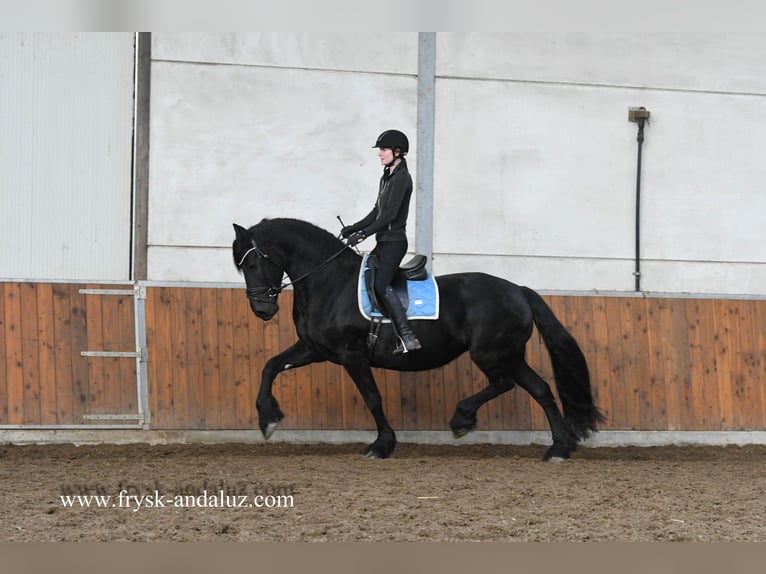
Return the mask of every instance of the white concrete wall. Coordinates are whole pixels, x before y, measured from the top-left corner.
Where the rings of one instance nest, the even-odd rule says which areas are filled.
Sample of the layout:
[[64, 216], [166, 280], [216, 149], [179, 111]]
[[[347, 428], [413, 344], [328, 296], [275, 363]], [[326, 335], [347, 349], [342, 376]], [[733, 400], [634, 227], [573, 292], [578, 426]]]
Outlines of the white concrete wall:
[[[407, 131], [415, 144], [417, 96], [417, 33], [386, 34], [233, 34], [229, 35], [153, 34], [148, 277], [156, 280], [241, 281], [231, 261], [232, 222], [250, 227], [265, 217], [298, 217], [334, 231], [339, 230], [338, 213], [349, 223], [365, 215], [374, 205], [381, 168], [373, 145], [378, 134], [391, 126]], [[416, 156], [411, 154], [413, 177]], [[414, 224], [410, 232], [414, 242]]]
[[[484, 270], [539, 289], [626, 291], [633, 289], [637, 125], [628, 121], [628, 107], [645, 105], [652, 113], [645, 135], [642, 192], [642, 288], [647, 291], [734, 294], [766, 294], [766, 195], [761, 191], [766, 165], [759, 157], [766, 137], [766, 35], [699, 34], [478, 34], [441, 33], [437, 35], [434, 201], [434, 272]], [[393, 126], [407, 131], [413, 141], [410, 168], [416, 172], [417, 34], [153, 34], [149, 277], [158, 280], [239, 281], [229, 256], [232, 221], [251, 226], [263, 217], [286, 216], [305, 218], [331, 230], [337, 229], [336, 213], [351, 222], [372, 206], [380, 167], [371, 144], [378, 132]], [[411, 245], [416, 223], [410, 215]]]
[[441, 272], [492, 268], [512, 280], [546, 289], [633, 290], [637, 125], [628, 121], [628, 107], [644, 105], [652, 112], [644, 142], [641, 222], [642, 288], [651, 292], [766, 293], [766, 195], [762, 190], [766, 165], [759, 157], [766, 141], [766, 77], [760, 71], [766, 58], [766, 36], [719, 35], [555, 34], [438, 34], [437, 134], [435, 180], [435, 266]]

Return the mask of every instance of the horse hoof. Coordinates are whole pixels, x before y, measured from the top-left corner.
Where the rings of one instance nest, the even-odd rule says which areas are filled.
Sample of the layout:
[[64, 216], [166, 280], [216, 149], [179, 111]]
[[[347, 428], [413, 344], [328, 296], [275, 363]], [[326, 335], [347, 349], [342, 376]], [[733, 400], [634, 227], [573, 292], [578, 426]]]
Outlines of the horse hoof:
[[558, 456], [553, 456], [549, 458], [548, 457], [547, 462], [558, 464], [564, 463], [565, 462], [570, 459]]
[[277, 422], [273, 422], [267, 424], [263, 432], [264, 436], [266, 440], [270, 439], [277, 427], [279, 423]]
[[543, 458], [544, 462], [545, 461], [556, 463], [564, 462], [570, 458], [570, 453], [573, 449], [561, 444], [554, 444], [548, 449]]

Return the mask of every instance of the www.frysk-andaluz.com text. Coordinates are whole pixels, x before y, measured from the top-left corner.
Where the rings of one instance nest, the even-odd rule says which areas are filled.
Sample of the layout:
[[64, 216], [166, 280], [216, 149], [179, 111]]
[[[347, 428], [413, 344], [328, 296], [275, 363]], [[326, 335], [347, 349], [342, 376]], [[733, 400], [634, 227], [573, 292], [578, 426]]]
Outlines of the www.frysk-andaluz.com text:
[[123, 480], [113, 489], [100, 484], [86, 485], [62, 485], [61, 504], [66, 508], [117, 508], [130, 509], [135, 512], [142, 509], [155, 508], [243, 508], [268, 509], [273, 508], [290, 509], [295, 507], [294, 490], [293, 485], [283, 485], [279, 486], [242, 483], [228, 484], [221, 481], [214, 482], [205, 480], [201, 485], [187, 485], [170, 489], [164, 488], [157, 480], [150, 486], [133, 484]]

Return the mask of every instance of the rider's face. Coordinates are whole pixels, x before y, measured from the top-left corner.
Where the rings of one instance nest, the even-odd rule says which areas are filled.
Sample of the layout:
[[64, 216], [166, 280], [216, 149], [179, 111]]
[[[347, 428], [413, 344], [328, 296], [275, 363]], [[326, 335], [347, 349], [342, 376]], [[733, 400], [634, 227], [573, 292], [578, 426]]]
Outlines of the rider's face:
[[394, 160], [394, 156], [392, 148], [379, 148], [378, 155], [382, 165], [386, 165], [390, 163]]

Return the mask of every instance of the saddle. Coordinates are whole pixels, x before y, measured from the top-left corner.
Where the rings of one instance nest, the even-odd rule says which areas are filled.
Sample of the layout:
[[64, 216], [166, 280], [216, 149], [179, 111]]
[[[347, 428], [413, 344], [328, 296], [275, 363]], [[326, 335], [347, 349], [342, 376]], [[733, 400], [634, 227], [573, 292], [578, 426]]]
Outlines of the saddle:
[[[400, 266], [395, 275], [392, 284], [395, 293], [401, 302], [404, 309], [408, 309], [409, 303], [409, 298], [408, 281], [422, 281], [428, 278], [428, 274], [426, 269], [427, 257], [421, 254], [416, 254], [408, 261]], [[364, 270], [364, 281], [369, 299], [374, 309], [382, 310], [386, 308], [381, 305], [374, 290], [375, 277], [378, 263], [376, 255], [370, 255], [366, 261], [366, 266]]]

